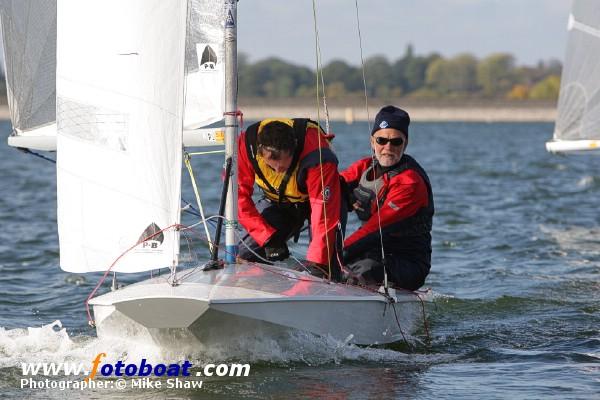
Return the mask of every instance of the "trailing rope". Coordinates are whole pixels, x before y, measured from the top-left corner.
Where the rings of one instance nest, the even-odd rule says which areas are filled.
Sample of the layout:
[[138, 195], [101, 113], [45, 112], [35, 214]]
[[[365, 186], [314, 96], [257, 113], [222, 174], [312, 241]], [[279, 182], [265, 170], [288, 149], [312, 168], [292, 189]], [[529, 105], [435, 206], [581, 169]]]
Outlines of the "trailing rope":
[[50, 162], [56, 164], [56, 160], [52, 159], [41, 154], [33, 151], [28, 148], [24, 148], [18, 147], [17, 149], [23, 152], [24, 153], [32, 155], [42, 159]]

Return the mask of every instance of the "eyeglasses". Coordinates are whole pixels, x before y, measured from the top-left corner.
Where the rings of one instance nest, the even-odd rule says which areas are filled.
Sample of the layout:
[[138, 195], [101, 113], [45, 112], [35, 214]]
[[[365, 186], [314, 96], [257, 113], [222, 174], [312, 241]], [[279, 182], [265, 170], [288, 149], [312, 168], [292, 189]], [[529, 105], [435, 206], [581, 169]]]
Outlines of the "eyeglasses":
[[378, 145], [385, 146], [388, 142], [393, 146], [400, 146], [404, 144], [404, 139], [402, 138], [394, 138], [390, 139], [383, 137], [377, 137], [376, 136], [375, 141]]

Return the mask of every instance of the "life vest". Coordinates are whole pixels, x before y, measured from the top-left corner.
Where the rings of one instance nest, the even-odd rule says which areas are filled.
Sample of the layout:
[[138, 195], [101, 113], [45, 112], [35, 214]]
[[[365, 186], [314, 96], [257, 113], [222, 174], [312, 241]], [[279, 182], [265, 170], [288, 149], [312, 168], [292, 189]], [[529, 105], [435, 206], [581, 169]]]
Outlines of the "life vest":
[[[394, 236], [402, 236], [415, 235], [430, 232], [432, 228], [432, 221], [434, 210], [433, 196], [430, 181], [425, 171], [411, 156], [404, 154], [398, 164], [385, 172], [379, 178], [368, 180], [369, 176], [374, 177], [373, 165], [363, 172], [360, 178], [358, 186], [353, 191], [354, 197], [359, 204], [362, 210], [356, 210], [357, 215], [361, 221], [368, 221], [371, 217], [371, 212], [374, 202], [378, 201], [378, 207], [382, 207], [385, 203], [388, 191], [394, 177], [399, 175], [406, 170], [413, 170], [419, 174], [426, 184], [428, 193], [428, 206], [421, 209], [414, 215], [401, 221], [401, 225], [394, 232]], [[384, 185], [383, 176], [387, 173], [389, 182], [387, 186]], [[380, 195], [376, 196], [378, 190]], [[384, 187], [383, 191], [380, 190]]]
[[[308, 201], [308, 195], [305, 188], [299, 186], [298, 178], [300, 166], [300, 157], [304, 149], [306, 133], [307, 128], [316, 128], [320, 134], [323, 134], [325, 140], [329, 140], [317, 123], [308, 119], [300, 118], [294, 119], [266, 119], [252, 125], [246, 130], [245, 141], [249, 159], [253, 166], [255, 174], [255, 181], [262, 190], [267, 198], [280, 203], [287, 202], [296, 203]], [[289, 168], [283, 173], [276, 172], [268, 166], [264, 159], [257, 150], [257, 138], [265, 125], [274, 121], [278, 121], [286, 124], [293, 128], [296, 139], [296, 148]]]

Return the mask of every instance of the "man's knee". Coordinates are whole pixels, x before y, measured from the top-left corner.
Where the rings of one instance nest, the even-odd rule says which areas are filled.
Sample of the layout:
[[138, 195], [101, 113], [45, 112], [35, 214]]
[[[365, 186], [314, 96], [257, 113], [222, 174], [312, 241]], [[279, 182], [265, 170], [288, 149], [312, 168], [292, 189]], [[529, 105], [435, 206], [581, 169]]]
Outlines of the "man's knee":
[[427, 274], [418, 264], [404, 260], [396, 260], [389, 269], [390, 277], [390, 281], [394, 283], [394, 286], [408, 290], [416, 290], [424, 285]]

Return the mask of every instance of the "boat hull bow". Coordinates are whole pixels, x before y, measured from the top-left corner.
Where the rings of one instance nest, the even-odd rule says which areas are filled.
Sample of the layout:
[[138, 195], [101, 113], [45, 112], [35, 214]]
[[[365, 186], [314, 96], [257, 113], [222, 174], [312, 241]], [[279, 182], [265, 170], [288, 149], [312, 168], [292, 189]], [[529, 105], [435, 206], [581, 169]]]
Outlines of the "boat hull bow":
[[175, 284], [165, 278], [153, 278], [100, 296], [92, 300], [99, 335], [122, 335], [123, 331], [141, 333], [161, 342], [176, 330], [183, 331], [202, 342], [239, 329], [252, 335], [250, 331], [278, 333], [290, 330], [306, 331], [319, 336], [329, 336], [337, 340], [359, 344], [383, 344], [401, 340], [403, 335], [413, 332], [421, 316], [422, 294], [410, 292], [394, 293], [390, 296], [385, 296], [378, 292], [344, 284], [336, 284], [283, 268], [252, 263], [248, 263], [215, 271], [196, 270], [179, 272], [175, 277]]

